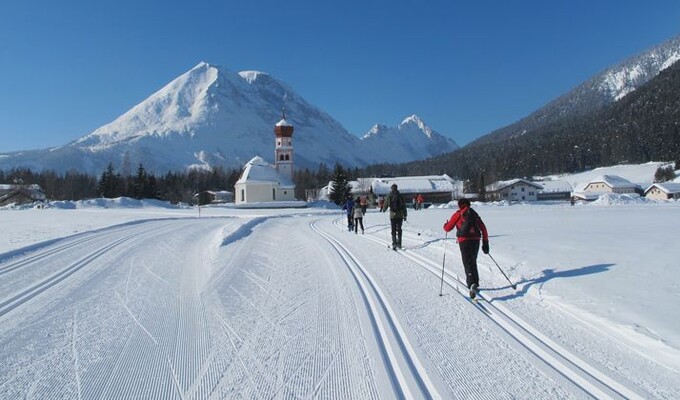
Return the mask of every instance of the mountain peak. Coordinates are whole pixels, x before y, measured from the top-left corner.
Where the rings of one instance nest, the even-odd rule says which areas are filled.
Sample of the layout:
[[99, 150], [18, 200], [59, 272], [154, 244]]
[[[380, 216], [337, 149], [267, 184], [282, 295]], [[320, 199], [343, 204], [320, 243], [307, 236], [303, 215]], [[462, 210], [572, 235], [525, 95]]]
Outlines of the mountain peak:
[[[429, 157], [458, 149], [459, 147], [454, 141], [439, 134], [434, 131], [417, 115], [414, 114], [404, 119], [397, 127], [390, 127], [380, 124], [376, 124], [370, 129], [368, 133], [361, 138], [362, 142], [369, 143], [375, 148], [382, 152], [393, 154], [398, 159], [405, 161], [410, 161]], [[395, 143], [400, 144], [395, 147]]]
[[433, 137], [432, 136], [432, 130], [421, 118], [414, 114], [403, 120], [399, 126], [400, 130], [407, 127], [411, 125], [415, 125], [415, 127], [429, 138]]
[[[157, 172], [216, 167], [240, 168], [256, 154], [270, 160], [274, 152], [274, 135], [271, 128], [275, 125], [294, 124], [296, 132], [296, 164], [300, 167], [314, 167], [321, 163], [363, 166], [372, 163], [398, 162], [422, 159], [457, 149], [453, 140], [430, 136], [431, 129], [418, 117], [413, 115], [405, 119], [399, 127], [376, 125], [372, 128], [377, 140], [362, 140], [352, 135], [329, 115], [310, 104], [285, 83], [264, 72], [249, 70], [236, 73], [217, 65], [201, 61], [113, 121], [45, 156], [45, 151], [37, 151], [0, 158], [0, 167], [26, 166], [41, 169], [67, 170], [74, 169], [96, 174], [105, 169], [110, 162], [116, 165], [141, 163], [148, 171]], [[282, 104], [286, 111], [285, 120], [280, 120]]]
[[266, 77], [270, 76], [266, 73], [260, 71], [256, 71], [252, 70], [253, 71], [242, 71], [238, 73], [241, 77], [249, 83], [253, 83], [254, 82], [260, 77]]

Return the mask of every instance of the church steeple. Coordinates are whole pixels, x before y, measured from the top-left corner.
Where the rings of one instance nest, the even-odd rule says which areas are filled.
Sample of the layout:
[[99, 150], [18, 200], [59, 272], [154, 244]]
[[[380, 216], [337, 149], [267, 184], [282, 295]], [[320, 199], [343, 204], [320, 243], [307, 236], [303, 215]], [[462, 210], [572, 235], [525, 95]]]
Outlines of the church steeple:
[[282, 174], [288, 175], [292, 182], [293, 178], [293, 157], [292, 136], [295, 128], [286, 120], [285, 109], [285, 104], [282, 110], [282, 119], [274, 126], [275, 138], [275, 166], [277, 171]]

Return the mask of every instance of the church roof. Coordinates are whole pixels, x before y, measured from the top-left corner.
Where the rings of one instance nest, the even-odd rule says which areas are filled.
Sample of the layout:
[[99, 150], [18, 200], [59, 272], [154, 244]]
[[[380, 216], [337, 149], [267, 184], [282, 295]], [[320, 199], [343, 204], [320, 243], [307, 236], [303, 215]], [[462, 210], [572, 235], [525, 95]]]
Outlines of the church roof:
[[277, 183], [283, 187], [293, 187], [295, 186], [290, 177], [279, 173], [274, 166], [266, 162], [263, 158], [256, 156], [247, 163], [239, 180], [235, 183], [248, 183], [263, 182], [261, 183], [270, 182]]

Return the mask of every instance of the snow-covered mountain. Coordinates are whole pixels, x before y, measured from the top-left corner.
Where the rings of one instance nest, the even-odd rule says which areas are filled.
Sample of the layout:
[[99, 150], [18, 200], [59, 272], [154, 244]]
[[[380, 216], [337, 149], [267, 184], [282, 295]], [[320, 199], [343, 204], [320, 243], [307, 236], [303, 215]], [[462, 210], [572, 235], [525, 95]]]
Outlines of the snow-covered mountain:
[[219, 165], [229, 168], [239, 168], [255, 155], [273, 162], [274, 148], [273, 126], [280, 120], [284, 104], [288, 119], [295, 126], [294, 143], [296, 166], [316, 168], [322, 162], [332, 166], [337, 162], [352, 166], [364, 166], [372, 163], [410, 161], [433, 156], [457, 148], [453, 141], [444, 139], [434, 132], [415, 116], [409, 118], [414, 122], [401, 126], [409, 126], [399, 135], [387, 135], [378, 140], [362, 140], [351, 134], [339, 123], [330, 116], [307, 102], [286, 84], [263, 72], [249, 71], [235, 73], [221, 67], [202, 62], [191, 69], [112, 122], [97, 129], [93, 132], [61, 147], [0, 155], [0, 169], [22, 166], [37, 170], [50, 169], [61, 171], [71, 169], [98, 174], [111, 162], [117, 169], [124, 164], [134, 167], [141, 162], [147, 170], [158, 173], [189, 168], [208, 168]]
[[452, 140], [443, 136], [432, 129], [428, 126], [415, 114], [403, 120], [397, 127], [389, 127], [379, 124], [374, 125], [372, 129], [362, 137], [362, 141], [371, 148], [378, 148], [393, 157], [397, 157], [398, 162], [410, 161], [428, 158], [434, 155], [450, 152], [460, 147]]
[[550, 102], [528, 116], [512, 124], [485, 135], [472, 143], [480, 144], [525, 134], [541, 127], [563, 120], [588, 114], [617, 101], [646, 83], [680, 59], [680, 35], [660, 44], [655, 46], [599, 73], [572, 90]]

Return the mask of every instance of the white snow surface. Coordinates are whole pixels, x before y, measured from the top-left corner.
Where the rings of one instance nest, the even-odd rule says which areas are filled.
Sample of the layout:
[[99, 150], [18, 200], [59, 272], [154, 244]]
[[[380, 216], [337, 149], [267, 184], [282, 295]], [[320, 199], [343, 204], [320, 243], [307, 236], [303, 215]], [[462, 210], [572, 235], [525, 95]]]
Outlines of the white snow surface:
[[[342, 211], [330, 204], [311, 204], [308, 209], [244, 210], [224, 205], [197, 208], [126, 199], [49, 203], [47, 208], [0, 208], [0, 376], [0, 398], [56, 399], [91, 398], [199, 399], [208, 398], [444, 398], [497, 399], [676, 398], [680, 385], [680, 281], [676, 223], [680, 218], [680, 201], [657, 202], [610, 194], [608, 203], [472, 204], [489, 228], [492, 257], [479, 253], [481, 301], [468, 301], [458, 247], [441, 229], [454, 210], [452, 204], [411, 212], [404, 226], [404, 251], [388, 250], [389, 222], [386, 214], [370, 209], [364, 217], [365, 235], [348, 232]], [[518, 287], [514, 291], [493, 260]]]

